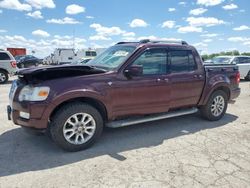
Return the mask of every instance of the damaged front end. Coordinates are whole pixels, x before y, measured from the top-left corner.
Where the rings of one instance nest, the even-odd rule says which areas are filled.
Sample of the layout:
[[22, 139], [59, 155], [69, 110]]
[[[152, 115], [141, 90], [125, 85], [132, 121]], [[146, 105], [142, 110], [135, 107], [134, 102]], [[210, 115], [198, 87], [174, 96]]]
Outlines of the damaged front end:
[[69, 65], [65, 65], [63, 66], [51, 66], [35, 68], [23, 69], [17, 71], [16, 75], [19, 77], [20, 81], [24, 82], [27, 84], [33, 83], [31, 84], [39, 83], [43, 81], [57, 79], [61, 78], [74, 77], [88, 75], [99, 74], [104, 73], [107, 71], [103, 69], [90, 66], [76, 65], [73, 66]]

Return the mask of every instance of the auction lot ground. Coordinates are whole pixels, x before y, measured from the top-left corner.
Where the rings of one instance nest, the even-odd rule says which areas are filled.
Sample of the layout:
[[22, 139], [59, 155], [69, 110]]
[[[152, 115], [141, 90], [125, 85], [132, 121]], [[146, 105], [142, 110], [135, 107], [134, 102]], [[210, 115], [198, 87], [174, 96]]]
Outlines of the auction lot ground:
[[242, 89], [242, 94], [234, 105], [229, 105], [228, 112], [224, 118], [217, 122], [209, 122], [200, 118], [198, 114], [175, 118], [118, 129], [105, 130], [99, 142], [89, 149], [78, 153], [68, 153], [61, 150], [45, 136], [33, 136], [26, 133], [19, 127], [7, 120], [6, 109], [8, 102], [8, 93], [11, 83], [0, 85], [0, 188], [15, 187], [118, 187], [223, 187], [250, 187], [250, 82], [243, 81], [240, 85]]

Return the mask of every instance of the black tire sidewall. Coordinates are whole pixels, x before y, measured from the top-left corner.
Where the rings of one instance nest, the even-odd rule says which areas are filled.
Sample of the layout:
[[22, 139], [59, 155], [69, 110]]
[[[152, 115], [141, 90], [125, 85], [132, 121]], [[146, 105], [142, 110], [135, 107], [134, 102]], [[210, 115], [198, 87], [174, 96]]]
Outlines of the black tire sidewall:
[[[226, 112], [228, 104], [228, 97], [226, 93], [224, 91], [218, 90], [219, 91], [215, 91], [210, 97], [206, 105], [202, 107], [201, 111], [204, 118], [206, 118], [208, 120], [212, 121], [216, 121], [222, 118]], [[220, 116], [214, 116], [211, 111], [211, 108], [214, 98], [218, 96], [222, 96], [224, 99], [225, 103], [223, 111]]]
[[0, 81], [0, 84], [4, 84], [8, 81], [9, 77], [8, 78], [8, 73], [5, 71], [0, 70], [0, 74], [1, 73], [5, 75], [5, 81], [1, 82], [3, 81]]
[[[55, 115], [51, 123], [50, 130], [51, 136], [54, 141], [62, 148], [67, 151], [72, 151], [70, 152], [79, 151], [85, 149], [91, 146], [100, 136], [102, 132], [103, 128], [103, 120], [101, 115], [98, 111], [98, 110], [91, 106], [87, 104], [82, 103], [74, 103], [62, 107]], [[75, 145], [70, 143], [64, 138], [63, 131], [63, 127], [68, 118], [73, 115], [81, 112], [87, 113], [89, 114], [94, 118], [96, 125], [96, 129], [94, 135], [87, 142], [80, 145]]]

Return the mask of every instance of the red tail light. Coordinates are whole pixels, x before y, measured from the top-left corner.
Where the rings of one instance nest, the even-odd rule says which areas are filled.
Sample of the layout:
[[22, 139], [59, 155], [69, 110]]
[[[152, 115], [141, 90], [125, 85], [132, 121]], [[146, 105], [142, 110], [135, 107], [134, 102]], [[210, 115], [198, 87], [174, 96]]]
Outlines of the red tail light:
[[238, 85], [240, 82], [240, 73], [238, 71], [236, 75], [236, 81]]
[[17, 64], [16, 61], [12, 61], [10, 62], [12, 67], [15, 68], [16, 68]]

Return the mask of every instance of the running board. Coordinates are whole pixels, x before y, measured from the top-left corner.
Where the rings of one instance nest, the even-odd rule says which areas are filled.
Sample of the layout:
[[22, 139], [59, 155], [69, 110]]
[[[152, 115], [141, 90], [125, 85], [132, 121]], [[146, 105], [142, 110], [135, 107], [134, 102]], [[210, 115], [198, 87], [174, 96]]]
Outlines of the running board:
[[123, 127], [131, 125], [143, 123], [148, 122], [165, 119], [179, 116], [191, 114], [195, 113], [199, 110], [196, 108], [191, 108], [187, 109], [184, 109], [171, 112], [158, 114], [154, 115], [147, 116], [145, 117], [133, 118], [123, 120], [119, 120], [107, 123], [106, 126], [110, 128], [116, 128]]

